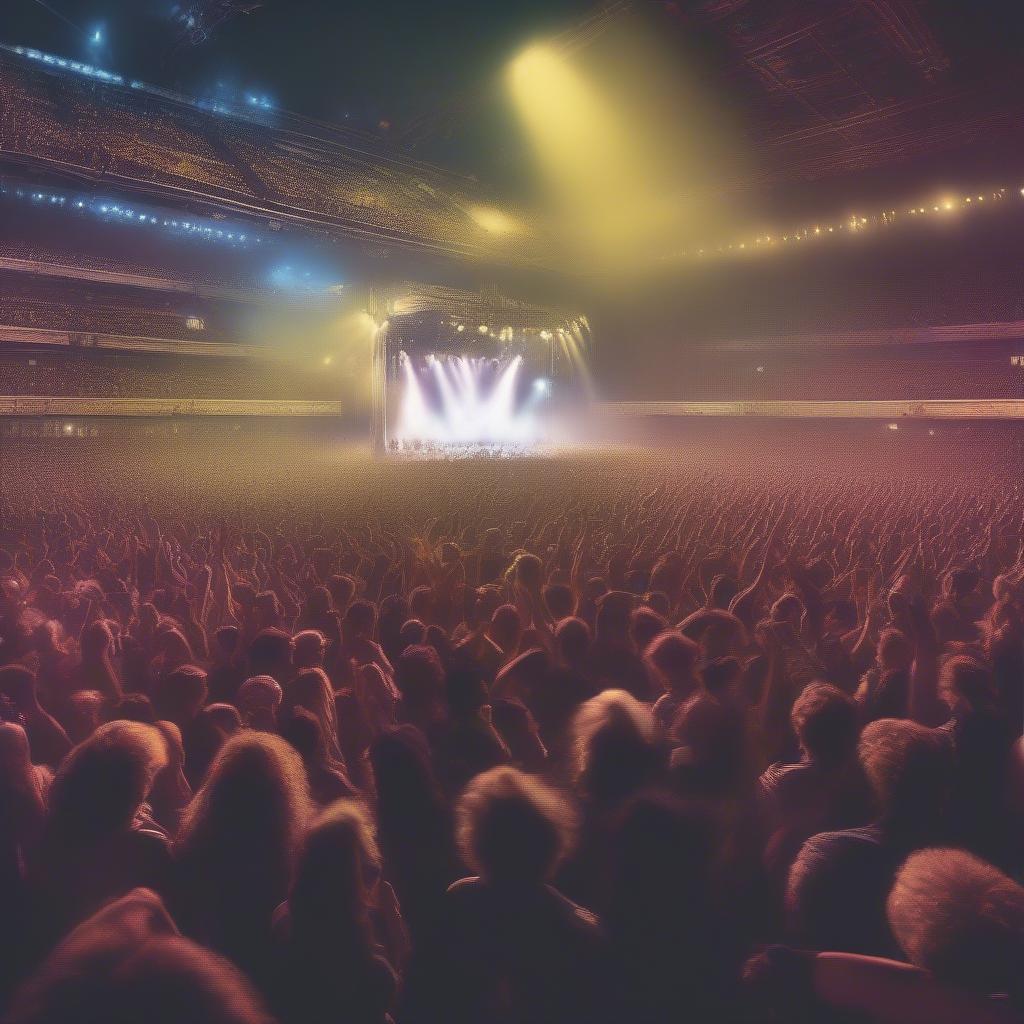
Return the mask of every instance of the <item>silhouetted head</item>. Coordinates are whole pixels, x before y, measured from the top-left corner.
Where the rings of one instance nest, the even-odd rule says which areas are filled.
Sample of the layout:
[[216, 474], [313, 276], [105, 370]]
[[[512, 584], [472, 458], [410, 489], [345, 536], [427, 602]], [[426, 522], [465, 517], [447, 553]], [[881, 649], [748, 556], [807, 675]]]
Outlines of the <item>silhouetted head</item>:
[[910, 962], [932, 973], [938, 980], [985, 996], [997, 993], [1009, 993], [1019, 1005], [1024, 987], [1024, 888], [991, 865], [963, 850], [930, 849], [911, 854], [899, 871], [888, 899], [888, 918], [892, 931]]
[[575, 610], [575, 597], [571, 588], [564, 584], [549, 584], [543, 588], [543, 597], [545, 605], [554, 621], [558, 622], [574, 614]]
[[58, 769], [49, 793], [50, 828], [59, 841], [87, 841], [104, 837], [128, 828], [148, 795], [156, 775], [168, 761], [165, 739], [155, 727], [141, 723], [118, 720], [99, 726], [92, 735], [70, 751]]
[[289, 902], [293, 926], [314, 928], [320, 931], [348, 933], [367, 930], [367, 903], [370, 891], [376, 884], [381, 872], [381, 861], [370, 816], [362, 803], [351, 800], [339, 800], [329, 806], [314, 819], [300, 850], [295, 878]]
[[253, 676], [266, 675], [275, 678], [279, 683], [287, 679], [291, 672], [291, 638], [287, 632], [274, 627], [261, 629], [251, 642], [248, 651], [249, 669]]
[[248, 730], [229, 738], [214, 759], [204, 781], [186, 809], [175, 844], [176, 855], [208, 878], [232, 879], [242, 864], [247, 865], [247, 879], [259, 875], [248, 868], [259, 862], [275, 891], [253, 894], [260, 900], [283, 899], [299, 844], [311, 812], [305, 768], [298, 753], [283, 738], [267, 733]]
[[867, 778], [875, 794], [883, 819], [897, 827], [915, 830], [920, 828], [933, 829], [940, 819], [947, 799], [954, 766], [952, 749], [946, 737], [909, 720], [881, 719], [864, 726], [858, 745], [858, 755]]
[[371, 602], [364, 600], [356, 600], [351, 603], [345, 613], [343, 620], [343, 626], [346, 636], [367, 638], [372, 635], [376, 622], [377, 615], [375, 606]]
[[560, 655], [567, 665], [578, 666], [584, 662], [589, 650], [591, 639], [590, 628], [583, 619], [572, 617], [560, 621], [555, 630], [555, 636]]
[[155, 704], [157, 713], [160, 717], [176, 723], [180, 726], [192, 721], [199, 713], [207, 697], [207, 673], [193, 664], [186, 664], [176, 669], [158, 681], [155, 691]]
[[581, 705], [572, 724], [575, 750], [575, 773], [578, 785], [591, 797], [600, 801], [620, 799], [649, 783], [657, 773], [658, 755], [654, 740], [655, 728], [651, 710], [625, 691], [612, 689], [604, 691]]
[[293, 651], [292, 656], [293, 665], [298, 669], [314, 668], [322, 666], [327, 645], [325, 637], [319, 630], [310, 629], [301, 631], [294, 636], [292, 640]]
[[665, 618], [650, 608], [645, 606], [636, 607], [631, 613], [630, 626], [630, 638], [636, 650], [641, 654], [645, 652], [649, 644], [661, 633], [669, 627]]
[[522, 635], [523, 625], [518, 609], [513, 604], [505, 604], [495, 609], [491, 618], [489, 633], [491, 638], [504, 653], [514, 652]]
[[562, 796], [539, 780], [510, 767], [498, 767], [476, 776], [467, 787], [456, 807], [456, 825], [459, 848], [467, 865], [487, 881], [498, 884], [537, 885], [550, 877], [571, 844], [575, 823], [571, 808]]
[[957, 655], [945, 660], [940, 671], [939, 684], [939, 695], [951, 709], [978, 710], [995, 705], [996, 693], [991, 674], [987, 667], [976, 659], [966, 655]]
[[13, 1024], [80, 1024], [103, 1021], [107, 1024], [131, 1024], [142, 1021], [160, 1024], [273, 1024], [257, 995], [240, 971], [230, 962], [180, 936], [158, 897], [148, 890], [137, 889], [104, 908], [73, 930], [58, 946], [19, 993], [7, 1019]]
[[696, 691], [701, 684], [697, 668], [700, 652], [698, 645], [677, 630], [666, 630], [657, 635], [650, 643], [645, 654], [645, 661], [654, 676], [659, 679], [666, 690], [681, 698], [686, 698]]
[[822, 682], [812, 682], [805, 687], [794, 703], [791, 712], [791, 721], [795, 734], [803, 752], [812, 761], [825, 764], [840, 764], [852, 756], [856, 749], [859, 730], [857, 706], [851, 698], [836, 687]]

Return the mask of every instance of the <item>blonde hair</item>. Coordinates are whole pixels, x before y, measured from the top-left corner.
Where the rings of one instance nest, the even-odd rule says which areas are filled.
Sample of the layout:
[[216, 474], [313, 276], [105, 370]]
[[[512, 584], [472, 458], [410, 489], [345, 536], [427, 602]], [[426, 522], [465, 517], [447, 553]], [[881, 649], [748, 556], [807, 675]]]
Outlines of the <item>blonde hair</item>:
[[1024, 968], [1024, 888], [990, 864], [965, 851], [952, 849], [930, 849], [911, 854], [898, 873], [886, 904], [889, 922], [895, 937], [911, 962], [944, 980], [986, 994], [1004, 992], [1020, 985], [1020, 975]]
[[630, 723], [638, 738], [647, 743], [652, 743], [655, 735], [655, 724], [651, 710], [623, 689], [607, 689], [582, 704], [578, 710], [573, 721], [575, 760], [574, 770], [577, 779], [585, 774], [590, 761], [592, 742], [600, 731], [617, 720], [621, 723]]

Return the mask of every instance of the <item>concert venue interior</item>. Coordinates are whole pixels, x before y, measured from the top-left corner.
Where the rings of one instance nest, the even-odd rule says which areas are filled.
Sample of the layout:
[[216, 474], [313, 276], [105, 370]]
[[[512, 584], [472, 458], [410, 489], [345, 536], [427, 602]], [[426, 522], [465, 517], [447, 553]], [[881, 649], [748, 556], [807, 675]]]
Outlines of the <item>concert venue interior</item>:
[[0, 25], [0, 1017], [4, 1024], [676, 1024], [1024, 1024], [1024, 7], [1000, 0], [523, 0], [514, 3], [294, 0], [1, 0]]

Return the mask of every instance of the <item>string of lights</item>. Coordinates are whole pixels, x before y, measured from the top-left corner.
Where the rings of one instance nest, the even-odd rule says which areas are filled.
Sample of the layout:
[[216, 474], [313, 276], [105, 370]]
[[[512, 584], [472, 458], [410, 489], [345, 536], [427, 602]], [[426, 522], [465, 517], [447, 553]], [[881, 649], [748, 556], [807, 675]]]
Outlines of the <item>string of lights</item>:
[[[852, 212], [841, 219], [816, 221], [788, 229], [751, 235], [733, 242], [692, 246], [664, 257], [665, 260], [714, 258], [769, 251], [788, 246], [796, 248], [799, 243], [821, 241], [830, 237], [856, 235], [928, 218], [945, 217], [983, 209], [994, 204], [1003, 203], [1016, 193], [1007, 186], [965, 194], [950, 193], [908, 206], [902, 205], [866, 212]], [[1024, 198], [1024, 187], [1020, 187], [1019, 195]]]
[[167, 233], [235, 247], [246, 247], [262, 242], [261, 236], [225, 223], [192, 216], [170, 216], [157, 208], [142, 207], [126, 200], [99, 199], [87, 196], [77, 196], [25, 186], [0, 185], [0, 198], [23, 202], [78, 216], [93, 216], [106, 222], [161, 230]]

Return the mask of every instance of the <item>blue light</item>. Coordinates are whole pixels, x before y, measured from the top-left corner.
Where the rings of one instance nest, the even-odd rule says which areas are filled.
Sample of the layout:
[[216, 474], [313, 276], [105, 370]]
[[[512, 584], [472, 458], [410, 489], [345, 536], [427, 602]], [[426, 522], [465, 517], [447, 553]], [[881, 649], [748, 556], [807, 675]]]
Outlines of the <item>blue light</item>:
[[51, 208], [66, 209], [70, 201], [76, 211], [103, 217], [110, 223], [152, 226], [159, 226], [179, 234], [183, 230], [191, 235], [197, 234], [206, 240], [213, 242], [220, 240], [227, 244], [259, 244], [262, 238], [192, 221], [181, 223], [176, 220], [163, 219], [149, 212], [88, 198], [83, 199], [54, 192], [27, 192], [22, 188], [11, 190], [0, 186], [0, 195], [38, 203], [46, 203]]
[[100, 44], [103, 40], [102, 32], [100, 29], [96, 29], [93, 34], [90, 41], [94, 44]]

